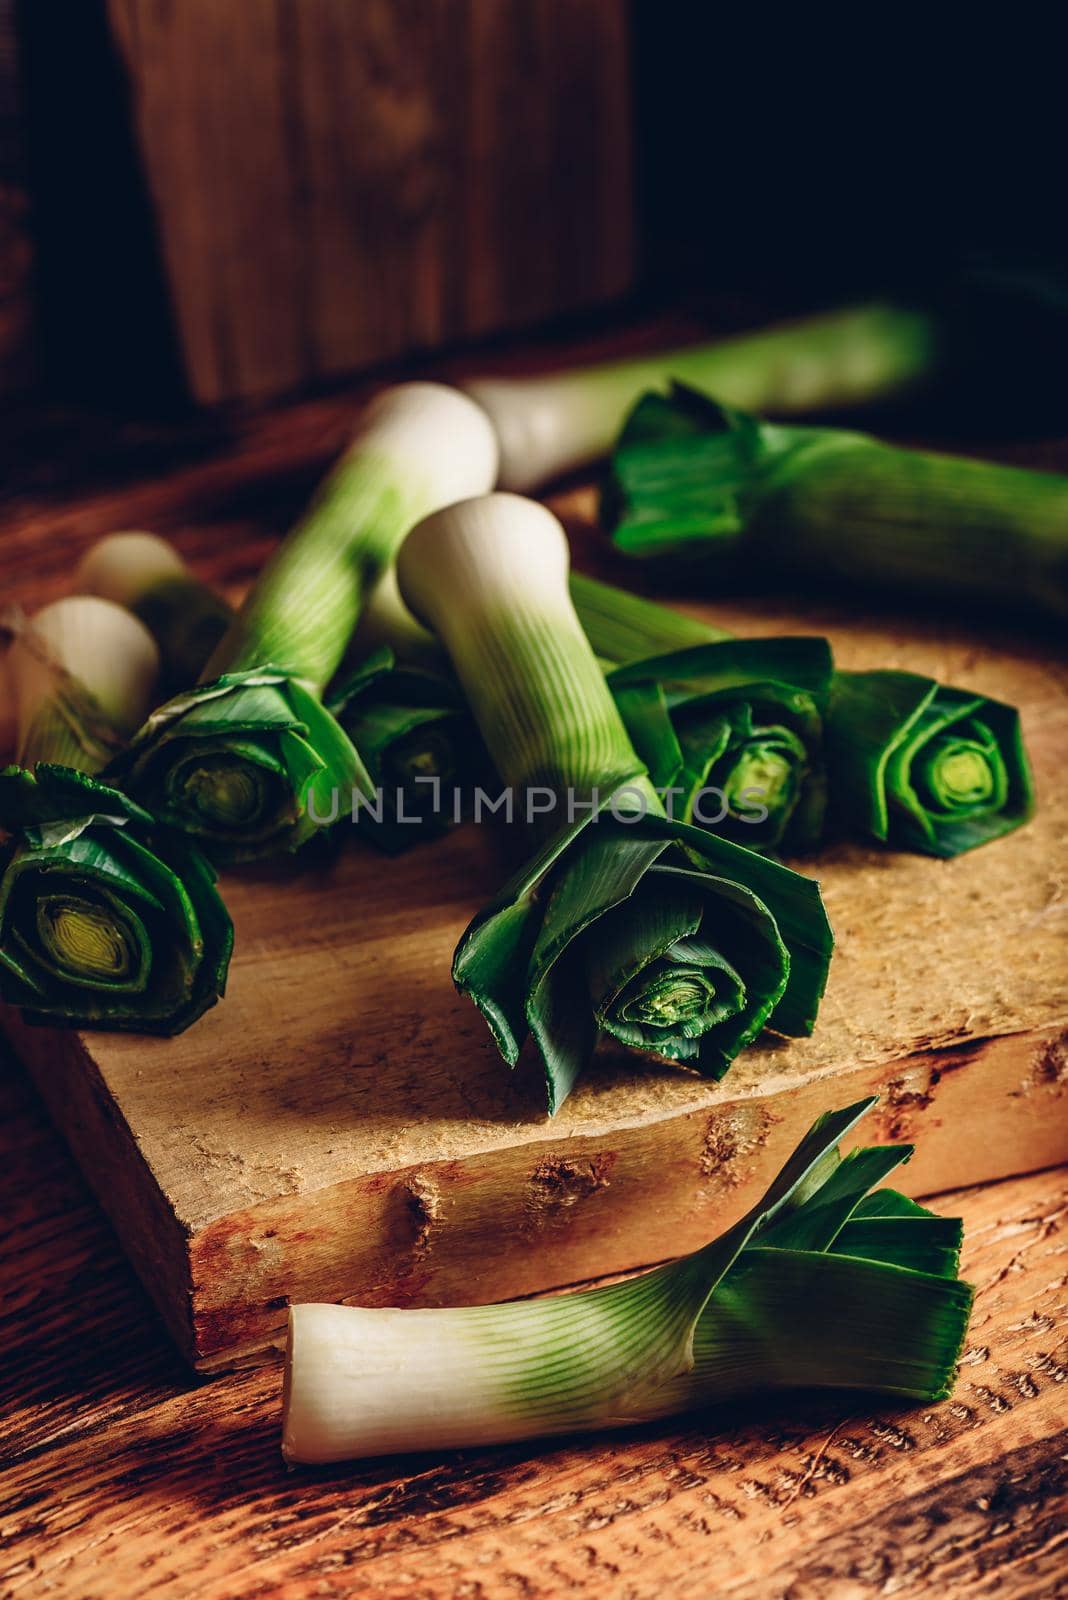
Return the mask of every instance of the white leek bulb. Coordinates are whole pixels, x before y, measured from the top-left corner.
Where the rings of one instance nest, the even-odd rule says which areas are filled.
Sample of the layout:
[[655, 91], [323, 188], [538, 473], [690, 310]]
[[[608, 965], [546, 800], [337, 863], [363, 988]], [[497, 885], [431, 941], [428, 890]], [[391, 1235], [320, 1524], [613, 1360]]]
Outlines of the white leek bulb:
[[493, 762], [507, 785], [587, 790], [640, 768], [611, 694], [574, 609], [568, 586], [569, 550], [563, 527], [547, 507], [516, 495], [498, 492], [457, 503], [433, 514], [412, 528], [396, 562], [401, 595], [416, 615], [434, 629], [447, 650]]
[[17, 631], [8, 656], [8, 668], [14, 691], [20, 762], [59, 759], [50, 732], [72, 721], [72, 705], [78, 705], [77, 721], [103, 722], [102, 735], [124, 738], [132, 734], [152, 708], [159, 668], [159, 653], [150, 633], [139, 620], [116, 603], [93, 596], [68, 596], [45, 607]]
[[155, 534], [141, 531], [126, 531], [111, 534], [97, 541], [84, 556], [75, 574], [73, 588], [75, 593], [98, 596], [130, 609], [134, 608], [145, 593], [162, 583], [187, 576], [186, 565], [172, 545]]
[[487, 491], [496, 481], [499, 462], [497, 435], [490, 419], [472, 398], [458, 389], [439, 383], [418, 381], [396, 385], [381, 391], [367, 406], [347, 456], [383, 456], [403, 467], [424, 487], [424, 495], [440, 506]]

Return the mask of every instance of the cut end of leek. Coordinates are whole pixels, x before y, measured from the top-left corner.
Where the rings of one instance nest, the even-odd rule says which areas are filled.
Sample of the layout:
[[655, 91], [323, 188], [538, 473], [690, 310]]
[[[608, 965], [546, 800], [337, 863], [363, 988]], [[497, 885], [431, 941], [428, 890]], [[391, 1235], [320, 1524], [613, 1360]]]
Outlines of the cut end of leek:
[[111, 534], [97, 541], [86, 554], [76, 570], [73, 587], [76, 593], [100, 597], [132, 610], [144, 594], [162, 582], [185, 576], [187, 568], [176, 550], [165, 540], [149, 532], [129, 531]]

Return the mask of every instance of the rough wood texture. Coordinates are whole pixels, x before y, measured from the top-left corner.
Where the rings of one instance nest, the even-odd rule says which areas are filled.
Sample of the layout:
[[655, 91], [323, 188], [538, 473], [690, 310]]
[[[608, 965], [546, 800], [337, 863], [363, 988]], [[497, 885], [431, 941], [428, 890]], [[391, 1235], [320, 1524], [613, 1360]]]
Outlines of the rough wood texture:
[[[497, 1298], [645, 1263], [698, 1243], [743, 1208], [805, 1124], [829, 1103], [881, 1090], [880, 1133], [921, 1142], [906, 1181], [919, 1193], [1038, 1167], [1067, 1157], [1064, 848], [1068, 800], [1060, 774], [1068, 738], [1066, 673], [1042, 640], [1001, 632], [769, 600], [721, 606], [716, 615], [738, 631], [829, 631], [843, 664], [912, 666], [1021, 704], [1042, 800], [1037, 822], [1011, 838], [949, 864], [842, 845], [818, 863], [839, 945], [820, 1025], [812, 1041], [764, 1045], [743, 1057], [718, 1087], [671, 1067], [606, 1055], [551, 1125], [541, 1116], [538, 1071], [532, 1062], [511, 1077], [496, 1058], [475, 1012], [453, 994], [447, 970], [455, 938], [501, 872], [488, 829], [394, 861], [354, 847], [331, 866], [271, 869], [226, 880], [239, 938], [227, 1001], [178, 1041], [53, 1034], [5, 1020], [185, 1354], [205, 1369], [263, 1349], [283, 1325], [286, 1295], [415, 1304]], [[77, 554], [98, 532], [141, 524], [171, 533], [205, 573], [236, 588], [300, 505], [322, 463], [345, 439], [352, 399], [332, 399], [241, 423], [224, 452], [159, 478], [80, 497], [10, 506], [2, 536], [30, 606], [61, 590]], [[558, 500], [584, 564], [604, 559], [589, 530], [589, 490]]]
[[109, 0], [110, 17], [129, 69], [139, 138], [154, 201], [191, 387], [202, 401], [275, 392], [391, 356], [605, 302], [631, 287], [632, 263], [626, 6], [619, 0], [526, 0], [515, 6], [492, 0], [260, 0], [221, 5], [215, 0]]
[[980, 1292], [953, 1400], [928, 1411], [799, 1398], [596, 1438], [287, 1474], [278, 1455], [280, 1373], [271, 1366], [191, 1388], [100, 1215], [21, 1075], [0, 1061], [0, 1341], [0, 1593], [12, 1600], [255, 1600], [284, 1591], [288, 1600], [399, 1600], [552, 1600], [568, 1595], [600, 1600], [869, 1600], [892, 1594], [902, 1600], [1048, 1600], [1063, 1579], [1065, 1514], [1064, 1309], [1066, 1173], [1056, 1171], [944, 1198], [942, 1208], [966, 1219], [965, 1270]]

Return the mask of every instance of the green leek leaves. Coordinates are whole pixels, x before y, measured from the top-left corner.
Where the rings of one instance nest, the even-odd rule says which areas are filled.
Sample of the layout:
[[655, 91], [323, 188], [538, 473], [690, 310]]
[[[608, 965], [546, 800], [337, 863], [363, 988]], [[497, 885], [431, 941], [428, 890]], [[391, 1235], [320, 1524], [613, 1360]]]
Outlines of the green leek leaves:
[[215, 887], [213, 872], [199, 852], [162, 831], [147, 812], [111, 787], [66, 767], [41, 763], [32, 772], [12, 766], [0, 773], [0, 830], [8, 839], [0, 849], [0, 996], [21, 1008], [29, 1021], [174, 1034], [189, 1026], [223, 994], [233, 939], [232, 925]]
[[348, 806], [354, 790], [370, 791], [371, 780], [351, 741], [316, 696], [286, 672], [268, 665], [254, 670], [229, 673], [177, 696], [152, 714], [107, 772], [163, 822], [196, 838], [213, 859], [232, 863], [298, 848]]
[[790, 1036], [812, 1033], [834, 943], [816, 883], [729, 842], [661, 816], [625, 812], [620, 791], [617, 810], [609, 802], [559, 831], [471, 924], [457, 948], [453, 980], [481, 1009], [507, 1062], [514, 1065], [527, 1032], [533, 1035], [543, 1061], [550, 1115], [562, 1104], [602, 1034], [718, 1078], [765, 1026]]
[[603, 501], [603, 517], [619, 550], [634, 556], [684, 559], [711, 575], [773, 571], [817, 588], [835, 580], [911, 591], [928, 600], [944, 595], [1040, 610], [1062, 619], [1068, 614], [1068, 477], [890, 446], [863, 435], [832, 429], [770, 425], [677, 384], [669, 395], [647, 394], [632, 411], [617, 444]]
[[441, 671], [398, 661], [391, 647], [383, 646], [371, 654], [329, 694], [328, 705], [364, 759], [374, 787], [374, 800], [358, 804], [357, 824], [362, 834], [384, 851], [399, 851], [422, 839], [438, 835], [463, 819], [474, 784], [489, 780], [488, 759], [463, 697], [443, 658]]

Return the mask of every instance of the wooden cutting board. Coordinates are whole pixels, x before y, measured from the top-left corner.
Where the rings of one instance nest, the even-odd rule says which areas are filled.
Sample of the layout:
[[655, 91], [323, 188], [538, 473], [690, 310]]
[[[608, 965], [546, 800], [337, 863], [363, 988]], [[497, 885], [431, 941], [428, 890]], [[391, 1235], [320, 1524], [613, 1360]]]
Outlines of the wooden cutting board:
[[[408, 1305], [494, 1300], [638, 1266], [699, 1245], [741, 1213], [817, 1113], [875, 1090], [883, 1097], [864, 1134], [918, 1142], [904, 1187], [925, 1194], [1068, 1160], [1068, 907], [1064, 892], [1067, 828], [1068, 668], [1049, 664], [1049, 643], [963, 630], [781, 601], [717, 606], [717, 621], [740, 632], [828, 632], [841, 665], [909, 667], [1020, 704], [1040, 792], [1039, 816], [1026, 830], [950, 863], [842, 844], [805, 869], [819, 873], [838, 943], [825, 1002], [812, 1040], [760, 1042], [716, 1085], [659, 1062], [610, 1053], [597, 1060], [555, 1121], [545, 1119], [538, 1063], [526, 1057], [514, 1074], [499, 1061], [476, 1011], [452, 991], [449, 956], [467, 920], [500, 881], [498, 842], [490, 830], [470, 828], [391, 860], [355, 843], [330, 865], [273, 867], [224, 878], [238, 936], [227, 1000], [176, 1041], [31, 1029], [7, 1011], [7, 1028], [184, 1354], [201, 1371], [257, 1357], [281, 1334], [289, 1298]], [[558, 501], [581, 561], [591, 557], [588, 491]]]

